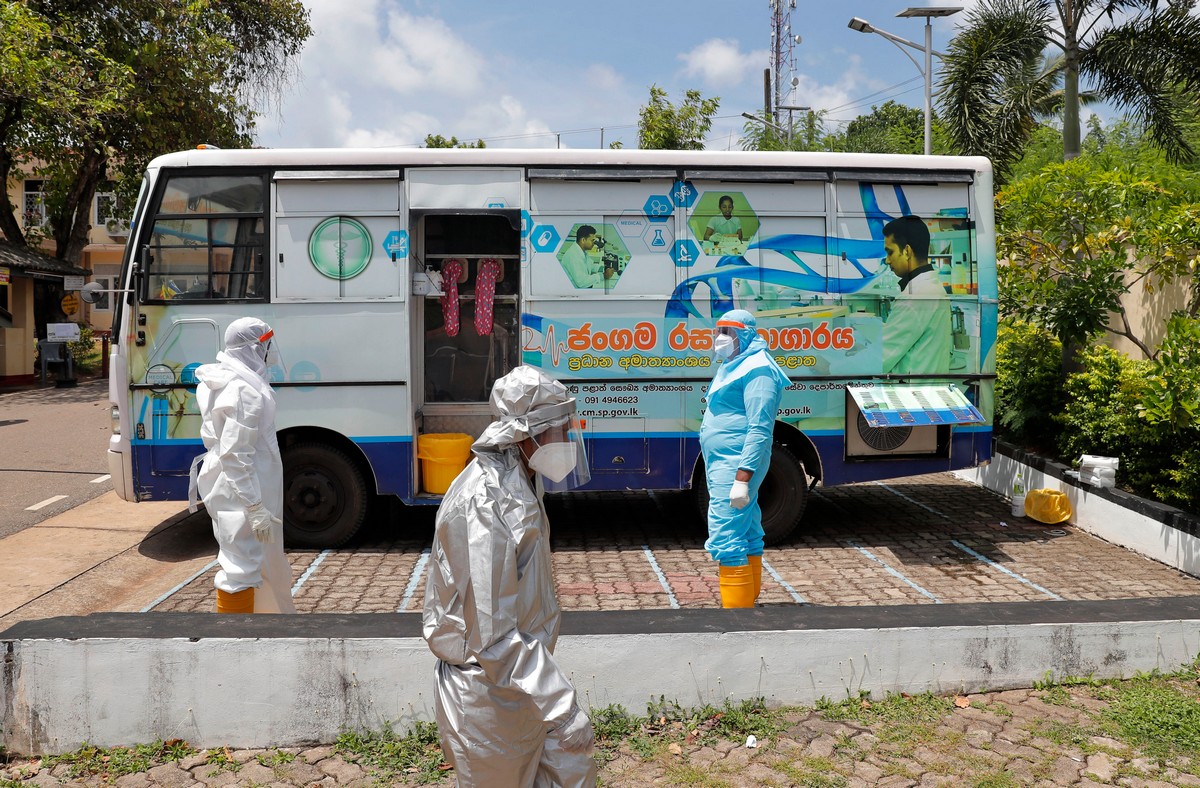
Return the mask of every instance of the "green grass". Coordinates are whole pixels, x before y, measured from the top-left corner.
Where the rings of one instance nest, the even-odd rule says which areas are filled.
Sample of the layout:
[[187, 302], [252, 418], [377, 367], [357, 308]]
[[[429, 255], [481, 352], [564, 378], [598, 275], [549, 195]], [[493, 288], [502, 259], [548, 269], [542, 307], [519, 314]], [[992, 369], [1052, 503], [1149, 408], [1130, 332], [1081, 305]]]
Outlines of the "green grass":
[[[1172, 677], [1153, 675], [1132, 679], [1113, 686], [1115, 691], [1107, 707], [1099, 715], [1107, 733], [1130, 745], [1137, 747], [1150, 757], [1200, 756], [1200, 704], [1195, 692], [1184, 692]], [[1190, 677], [1195, 687], [1195, 674]]]
[[972, 788], [1016, 788], [1020, 785], [1016, 779], [1010, 774], [1006, 772], [998, 771], [987, 774], [974, 777], [971, 783]]
[[862, 693], [859, 697], [847, 699], [836, 703], [823, 699], [817, 703], [817, 708], [826, 719], [837, 721], [853, 721], [868, 725], [879, 725], [875, 734], [883, 745], [882, 751], [891, 756], [907, 757], [920, 745], [935, 739], [944, 740], [944, 734], [937, 733], [940, 720], [955, 708], [951, 699], [927, 693], [910, 696], [892, 693], [880, 700], [871, 700], [869, 693]]
[[74, 752], [44, 758], [43, 768], [51, 769], [61, 764], [68, 765], [68, 775], [72, 778], [99, 776], [112, 780], [122, 776], [144, 772], [156, 765], [181, 759], [199, 752], [182, 740], [171, 740], [167, 742], [159, 740], [151, 744], [143, 744], [126, 747], [103, 748], [86, 744]]
[[838, 772], [837, 765], [832, 759], [816, 757], [806, 757], [797, 762], [778, 761], [772, 764], [772, 768], [788, 777], [796, 785], [808, 788], [840, 788], [848, 785], [848, 778]]
[[295, 760], [296, 754], [274, 750], [257, 755], [257, 760], [261, 766], [273, 769], [291, 763]]
[[1068, 723], [1055, 720], [1034, 720], [1025, 728], [1036, 736], [1043, 738], [1059, 746], [1072, 745], [1086, 749], [1090, 747], [1089, 739], [1099, 734], [1097, 730], [1080, 725]]
[[374, 770], [376, 775], [385, 779], [397, 774], [404, 774], [405, 778], [422, 784], [436, 782], [440, 780], [448, 768], [440, 748], [436, 723], [417, 721], [406, 735], [397, 735], [389, 724], [381, 732], [345, 733], [338, 737], [334, 750], [347, 759]]

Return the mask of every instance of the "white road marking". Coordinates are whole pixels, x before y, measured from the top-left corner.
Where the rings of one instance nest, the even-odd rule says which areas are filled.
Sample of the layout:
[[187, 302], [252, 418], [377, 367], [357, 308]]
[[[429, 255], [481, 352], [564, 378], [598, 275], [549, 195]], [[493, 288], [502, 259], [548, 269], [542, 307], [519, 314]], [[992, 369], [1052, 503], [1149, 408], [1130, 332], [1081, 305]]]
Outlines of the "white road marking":
[[404, 612], [419, 585], [426, 564], [430, 557], [430, 548], [424, 548], [415, 565], [406, 588], [403, 598], [396, 612]]
[[290, 594], [294, 597], [297, 593], [331, 552], [333, 550], [327, 549], [319, 553], [305, 570], [295, 583], [291, 589]]
[[212, 561], [189, 577], [162, 595], [142, 609], [138, 612], [147, 613], [176, 593], [207, 572], [218, 564], [218, 559], [213, 559]]
[[1056, 600], [1063, 601], [1062, 597], [996, 562], [962, 543], [956, 540], [951, 540], [952, 545], [976, 559], [992, 567]]
[[854, 548], [871, 560], [883, 566], [886, 571], [893, 576], [902, 581], [923, 595], [931, 600], [936, 604], [941, 604], [941, 600], [936, 596], [912, 580], [907, 577], [866, 548], [862, 546], [853, 540], [845, 540], [845, 543]]
[[57, 495], [25, 508], [26, 511], [36, 511], [57, 502], [67, 498], [67, 495]]
[[111, 479], [111, 474], [106, 474], [91, 480], [90, 484], [98, 484], [103, 483]]
[[764, 558], [762, 562], [763, 567], [778, 584], [790, 594], [797, 604], [806, 604], [806, 600], [791, 587]]
[[661, 586], [667, 595], [671, 609], [679, 609], [680, 606], [666, 577], [658, 563], [651, 549], [647, 544], [642, 546], [644, 554], [656, 575]]

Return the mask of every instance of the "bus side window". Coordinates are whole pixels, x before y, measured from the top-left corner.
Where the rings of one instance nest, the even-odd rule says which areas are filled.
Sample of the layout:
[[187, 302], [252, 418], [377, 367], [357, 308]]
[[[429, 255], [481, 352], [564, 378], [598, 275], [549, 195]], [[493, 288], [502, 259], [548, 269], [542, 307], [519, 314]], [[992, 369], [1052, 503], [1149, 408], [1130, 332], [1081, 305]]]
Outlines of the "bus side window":
[[263, 177], [259, 175], [213, 176], [170, 176], [151, 231], [150, 243], [151, 253], [146, 273], [147, 301], [190, 300], [262, 300], [266, 298], [263, 264], [264, 250]]

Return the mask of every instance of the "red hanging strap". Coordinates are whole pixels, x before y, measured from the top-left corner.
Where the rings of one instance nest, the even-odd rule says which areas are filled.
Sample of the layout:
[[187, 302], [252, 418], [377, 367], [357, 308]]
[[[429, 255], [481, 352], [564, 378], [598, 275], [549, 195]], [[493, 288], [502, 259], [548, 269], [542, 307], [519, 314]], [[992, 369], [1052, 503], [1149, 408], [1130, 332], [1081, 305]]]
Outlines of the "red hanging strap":
[[479, 336], [488, 336], [492, 334], [494, 323], [494, 299], [497, 282], [503, 274], [502, 261], [496, 258], [483, 258], [478, 261], [475, 292], [475, 314], [474, 318], [475, 330]]
[[456, 258], [449, 258], [444, 261], [441, 268], [442, 278], [443, 295], [440, 300], [443, 312], [444, 325], [447, 336], [454, 337], [459, 333], [460, 325], [460, 316], [458, 284], [465, 270], [466, 261]]

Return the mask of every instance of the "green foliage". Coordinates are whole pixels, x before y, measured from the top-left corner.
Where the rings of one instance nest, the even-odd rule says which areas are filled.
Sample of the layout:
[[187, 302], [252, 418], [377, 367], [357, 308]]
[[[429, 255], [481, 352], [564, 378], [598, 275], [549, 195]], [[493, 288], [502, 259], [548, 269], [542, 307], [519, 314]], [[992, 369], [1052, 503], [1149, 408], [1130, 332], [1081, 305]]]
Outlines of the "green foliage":
[[[1145, 127], [1154, 143], [1177, 163], [1191, 158], [1200, 81], [1200, 20], [1188, 13], [1191, 4], [1137, 0], [1115, 3], [1104, 0], [1080, 0], [1066, 4], [1040, 0], [985, 0], [966, 15], [966, 23], [948, 47], [944, 63], [940, 102], [957, 150], [991, 157], [1001, 181], [1019, 158], [1039, 118], [1062, 113], [1065, 159], [1080, 154], [1079, 110], [1090, 98], [1110, 102]], [[1043, 59], [1043, 52], [1050, 47], [1061, 50], [1055, 58]], [[1081, 77], [1094, 89], [1092, 95], [1079, 91]], [[1114, 7], [1136, 9], [1138, 13], [1114, 14]]]
[[1064, 398], [1062, 386], [1062, 344], [1046, 331], [1021, 321], [1005, 320], [1000, 323], [997, 339], [995, 399], [995, 426], [1002, 435], [1027, 446], [1038, 446], [1056, 431], [1054, 416], [1061, 412]]
[[111, 780], [126, 775], [143, 772], [154, 766], [165, 762], [176, 761], [198, 752], [184, 741], [175, 739], [168, 741], [158, 740], [151, 744], [141, 744], [130, 747], [103, 748], [86, 744], [76, 751], [46, 758], [43, 763], [44, 768], [52, 768], [60, 764], [67, 764], [69, 777], [76, 778], [99, 775]]
[[684, 101], [677, 106], [668, 100], [666, 91], [656, 85], [651, 85], [649, 102], [641, 108], [639, 115], [639, 149], [681, 150], [703, 150], [705, 138], [712, 125], [712, 119], [719, 107], [720, 101], [719, 97], [705, 99], [699, 90], [686, 90]]
[[740, 143], [743, 150], [769, 151], [798, 151], [827, 150], [830, 138], [825, 131], [824, 122], [826, 111], [815, 111], [809, 110], [791, 118], [792, 125], [790, 139], [787, 130], [787, 119], [782, 120], [784, 125], [776, 124], [773, 115], [766, 115], [761, 112], [755, 113], [756, 120], [748, 120], [744, 125]]
[[1200, 218], [1200, 208], [1195, 203], [1200, 177], [1177, 168], [1148, 172], [1133, 164], [1118, 169], [1089, 157], [1047, 167], [1036, 175], [1011, 184], [996, 195], [998, 258], [1008, 261], [999, 270], [1001, 313], [1048, 329], [1064, 342], [1083, 342], [1107, 328], [1128, 338], [1150, 352], [1128, 326], [1108, 328], [1110, 312], [1125, 315], [1121, 299], [1132, 281], [1147, 277], [1151, 285], [1173, 280], [1194, 270], [1200, 232], [1193, 220]]
[[1200, 428], [1200, 320], [1178, 313], [1169, 318], [1166, 334], [1151, 364], [1150, 384], [1146, 387], [1139, 410], [1147, 424], [1163, 427], [1171, 431], [1182, 430], [1194, 430]]
[[[20, 156], [37, 163], [34, 175], [46, 181], [46, 201], [58, 258], [76, 260], [87, 240], [92, 200], [98, 185], [112, 179], [125, 199], [135, 194], [148, 161], [156, 155], [206, 142], [225, 147], [246, 147], [253, 139], [255, 108], [261, 100], [278, 95], [292, 73], [290, 69], [311, 29], [301, 0], [118, 0], [100, 4], [79, 0], [29, 0], [5, 4], [0, 19], [0, 53], [20, 52], [18, 59], [0, 54], [0, 85], [16, 86], [11, 91], [0, 90], [0, 180], [6, 181]], [[18, 244], [24, 239], [5, 197], [0, 198], [0, 229]]]
[[389, 724], [380, 732], [345, 733], [338, 737], [334, 751], [350, 760], [376, 770], [379, 777], [383, 779], [402, 774], [408, 779], [423, 783], [437, 782], [447, 767], [440, 748], [436, 723], [416, 721], [408, 734], [402, 736], [396, 734]]
[[1161, 448], [1153, 433], [1137, 415], [1147, 383], [1148, 362], [1132, 360], [1107, 346], [1099, 345], [1086, 350], [1080, 357], [1081, 370], [1069, 376], [1064, 385], [1067, 401], [1060, 418], [1059, 455], [1068, 461], [1076, 460], [1083, 454], [1120, 457], [1119, 479], [1132, 489], [1149, 492], [1151, 479], [1165, 458], [1160, 455]]
[[425, 139], [423, 148], [470, 148], [481, 149], [486, 148], [486, 144], [482, 139], [478, 139], [473, 143], [462, 141], [460, 142], [456, 136], [452, 136], [448, 139], [440, 135], [428, 134]]
[[1053, 126], [1042, 123], [1037, 125], [1024, 145], [1019, 159], [1013, 164], [1009, 177], [1009, 182], [1014, 183], [1035, 175], [1049, 165], [1063, 161], [1063, 143], [1061, 131]]
[[[860, 116], [849, 122], [843, 135], [833, 143], [836, 150], [869, 153], [922, 154], [924, 150], [924, 110], [899, 104], [892, 99], [879, 106], [872, 106], [870, 113]], [[933, 134], [931, 145], [934, 153], [949, 153], [944, 147], [944, 135], [940, 134], [941, 124], [935, 113], [932, 118]]]

